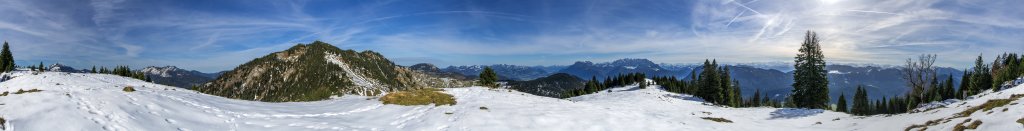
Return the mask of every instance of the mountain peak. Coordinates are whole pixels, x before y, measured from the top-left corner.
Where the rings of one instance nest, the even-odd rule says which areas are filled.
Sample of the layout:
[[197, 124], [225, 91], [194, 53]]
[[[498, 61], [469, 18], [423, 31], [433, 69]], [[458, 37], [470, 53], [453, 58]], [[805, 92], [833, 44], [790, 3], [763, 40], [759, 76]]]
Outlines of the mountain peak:
[[439, 82], [428, 76], [423, 75], [397, 65], [376, 52], [368, 51], [357, 52], [352, 50], [343, 50], [332, 45], [319, 41], [315, 41], [309, 44], [298, 44], [286, 50], [269, 54], [241, 65], [215, 79], [198, 90], [205, 93], [239, 99], [279, 102], [294, 101], [310, 101], [327, 99], [333, 96], [353, 94], [358, 95], [377, 95], [392, 91], [413, 89], [425, 87], [429, 84], [437, 84], [454, 86], [459, 84], [444, 84], [454, 82], [450, 81]]

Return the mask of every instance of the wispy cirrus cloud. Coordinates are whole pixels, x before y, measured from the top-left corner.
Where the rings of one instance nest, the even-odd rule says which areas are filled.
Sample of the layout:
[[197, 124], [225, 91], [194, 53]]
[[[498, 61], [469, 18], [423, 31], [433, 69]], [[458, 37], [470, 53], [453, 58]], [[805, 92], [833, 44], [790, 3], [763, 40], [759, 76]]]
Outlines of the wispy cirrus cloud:
[[938, 54], [941, 66], [967, 67], [980, 52], [990, 58], [997, 53], [1024, 51], [1024, 12], [1011, 6], [1024, 4], [1018, 1], [967, 1], [945, 0], [871, 1], [836, 0], [820, 1], [746, 0], [668, 0], [522, 1], [468, 1], [454, 0], [430, 1], [188, 1], [96, 0], [88, 1], [41, 0], [37, 1], [0, 1], [0, 39], [11, 41], [19, 63], [34, 63], [39, 61], [58, 62], [78, 67], [101, 65], [127, 64], [132, 66], [173, 65], [210, 72], [229, 69], [248, 60], [300, 43], [321, 40], [349, 49], [378, 51], [402, 64], [418, 62], [435, 62], [439, 65], [495, 64], [499, 63], [531, 65], [568, 64], [580, 60], [604, 61], [621, 58], [649, 58], [659, 62], [676, 63], [696, 62], [708, 58], [731, 62], [760, 62], [791, 61], [805, 31], [812, 30], [822, 34], [825, 54], [830, 62], [897, 64], [905, 58], [924, 53]]

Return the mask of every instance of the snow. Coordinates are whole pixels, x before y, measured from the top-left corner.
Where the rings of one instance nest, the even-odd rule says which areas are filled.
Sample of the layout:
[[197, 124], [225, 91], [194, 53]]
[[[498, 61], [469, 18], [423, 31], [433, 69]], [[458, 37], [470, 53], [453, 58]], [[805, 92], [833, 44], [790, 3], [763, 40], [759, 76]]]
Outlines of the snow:
[[337, 65], [342, 68], [345, 74], [343, 78], [345, 77], [350, 78], [350, 81], [357, 86], [359, 86], [363, 90], [357, 91], [358, 95], [366, 96], [369, 95], [366, 91], [373, 90], [379, 90], [376, 92], [386, 92], [381, 88], [374, 88], [378, 86], [382, 86], [382, 84], [377, 84], [377, 82], [372, 79], [367, 78], [362, 75], [354, 70], [348, 65], [342, 61], [342, 57], [332, 53], [325, 52], [325, 60], [329, 62]]
[[161, 77], [172, 77], [172, 72], [180, 69], [175, 66], [171, 66], [159, 67], [150, 66], [150, 67], [143, 68], [141, 71], [146, 73], [147, 74], [157, 74]]
[[829, 69], [828, 74], [848, 74], [848, 72], [843, 72], [835, 70], [830, 70]]
[[[74, 73], [46, 72], [35, 75], [24, 70], [8, 74], [15, 77], [0, 84], [0, 92], [34, 89], [44, 90], [40, 92], [0, 96], [0, 117], [7, 119], [6, 130], [109, 130], [124, 131], [147, 130], [388, 130], [651, 130], [852, 130], [901, 130], [913, 124], [922, 124], [929, 120], [946, 118], [971, 106], [976, 106], [990, 99], [1006, 99], [1011, 95], [1024, 93], [1024, 88], [1016, 87], [997, 92], [988, 91], [971, 99], [960, 101], [929, 111], [900, 115], [853, 116], [842, 113], [820, 110], [758, 107], [754, 108], [734, 108], [712, 105], [690, 95], [666, 92], [653, 85], [641, 90], [637, 85], [609, 89], [602, 92], [565, 99], [548, 98], [504, 89], [493, 89], [481, 87], [446, 88], [444, 92], [453, 95], [459, 103], [452, 106], [412, 106], [382, 105], [375, 97], [347, 95], [328, 100], [311, 102], [270, 103], [229, 99], [113, 75]], [[1022, 125], [1013, 122], [1024, 115], [1024, 104], [1014, 104], [993, 109], [991, 113], [979, 111], [968, 117], [953, 119], [949, 122], [928, 127], [928, 130], [950, 130], [957, 124], [968, 118], [985, 122], [977, 130], [1023, 130]], [[723, 123], [705, 120], [700, 117], [725, 118], [734, 123]], [[120, 90], [126, 86], [133, 86], [137, 91], [128, 93]]]

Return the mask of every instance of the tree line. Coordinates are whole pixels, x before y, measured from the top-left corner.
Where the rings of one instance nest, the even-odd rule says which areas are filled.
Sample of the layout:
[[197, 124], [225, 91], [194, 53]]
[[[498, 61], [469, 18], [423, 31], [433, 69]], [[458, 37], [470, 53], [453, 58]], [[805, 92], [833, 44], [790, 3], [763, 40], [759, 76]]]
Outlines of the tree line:
[[754, 99], [745, 100], [741, 95], [740, 86], [737, 81], [731, 78], [729, 69], [725, 66], [719, 66], [716, 60], [705, 60], [698, 75], [696, 72], [690, 74], [689, 80], [679, 79], [673, 76], [655, 77], [654, 80], [661, 85], [666, 91], [684, 94], [690, 94], [703, 99], [707, 102], [734, 107], [744, 107], [759, 106], [766, 101], [760, 100], [760, 90], [755, 93]]
[[605, 78], [604, 81], [600, 81], [594, 76], [584, 84], [584, 87], [572, 90], [567, 91], [562, 93], [561, 97], [566, 98], [596, 93], [609, 88], [614, 87], [624, 86], [636, 84], [642, 89], [648, 87], [650, 83], [648, 83], [644, 80], [648, 77], [643, 73], [630, 73], [628, 74], [620, 74], [613, 77], [610, 76]]
[[[1012, 81], [1024, 75], [1024, 58], [1017, 54], [1013, 53], [1005, 53], [1000, 55], [990, 64], [986, 64], [981, 55], [978, 56], [973, 67], [969, 69], [965, 69], [962, 77], [960, 83], [955, 83], [951, 75], [940, 81], [935, 72], [935, 68], [931, 66], [936, 59], [936, 55], [921, 55], [917, 61], [908, 58], [906, 65], [901, 69], [903, 77], [907, 84], [912, 90], [905, 95], [888, 98], [884, 97], [879, 100], [872, 101], [868, 100], [867, 92], [862, 87], [858, 87], [853, 99], [853, 106], [848, 108], [846, 106], [845, 95], [841, 95], [837, 104], [836, 111], [847, 112], [857, 115], [892, 114], [905, 113], [910, 111], [922, 104], [950, 99], [967, 99], [967, 97], [978, 94], [986, 90], [992, 90], [996, 91], [1011, 87], [1002, 83]], [[959, 84], [959, 88], [954, 87]]]

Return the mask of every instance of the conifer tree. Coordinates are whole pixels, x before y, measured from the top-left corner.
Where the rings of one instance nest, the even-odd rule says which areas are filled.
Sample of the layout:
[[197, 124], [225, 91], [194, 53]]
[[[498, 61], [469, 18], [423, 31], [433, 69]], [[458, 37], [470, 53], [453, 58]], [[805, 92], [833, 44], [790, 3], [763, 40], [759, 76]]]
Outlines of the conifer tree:
[[46, 66], [45, 68], [42, 62], [40, 62], [40, 65], [39, 63], [38, 68], [40, 72], [44, 72], [46, 70]]
[[974, 68], [972, 73], [973, 75], [971, 79], [971, 86], [970, 84], [971, 90], [967, 93], [969, 97], [969, 95], [973, 95], [982, 91], [990, 88], [992, 84], [992, 77], [990, 73], [989, 72], [990, 70], [989, 65], [984, 64], [984, 63], [983, 59], [981, 55], [979, 55], [975, 62], [976, 64]]
[[953, 99], [955, 96], [956, 92], [953, 85], [954, 83], [954, 79], [953, 81], [952, 75], [949, 75], [947, 79], [944, 83], [945, 83], [943, 89], [942, 100], [951, 99]]
[[846, 98], [844, 93], [840, 95], [837, 102], [837, 106], [836, 111], [841, 112], [847, 112], [848, 106], [847, 108], [847, 103]]
[[855, 93], [853, 103], [853, 109], [852, 107], [851, 112], [855, 115], [868, 115], [870, 111], [870, 103], [867, 97], [866, 91], [862, 86], [858, 86]]
[[14, 62], [12, 52], [10, 51], [8, 43], [5, 41], [2, 47], [2, 50], [0, 50], [0, 72], [9, 72], [14, 70], [16, 66]]
[[827, 72], [825, 70], [825, 60], [819, 42], [820, 41], [815, 32], [808, 31], [799, 51], [800, 53], [795, 58], [795, 65], [793, 89], [793, 97], [794, 106], [801, 108], [811, 108], [822, 109], [826, 108], [829, 100]]
[[493, 69], [489, 67], [485, 67], [483, 71], [481, 72], [479, 76], [480, 78], [479, 84], [483, 86], [490, 87], [496, 87], [498, 86], [496, 82], [497, 82], [497, 76]]
[[93, 66], [90, 71], [90, 73], [97, 73], [96, 68], [97, 67]]
[[721, 91], [720, 84], [721, 86], [720, 77], [718, 76], [716, 64], [711, 63], [710, 61], [706, 60], [704, 65], [703, 70], [700, 74], [700, 81], [699, 85], [700, 87], [698, 95], [699, 96], [709, 102], [716, 103], [721, 101], [720, 98]]

